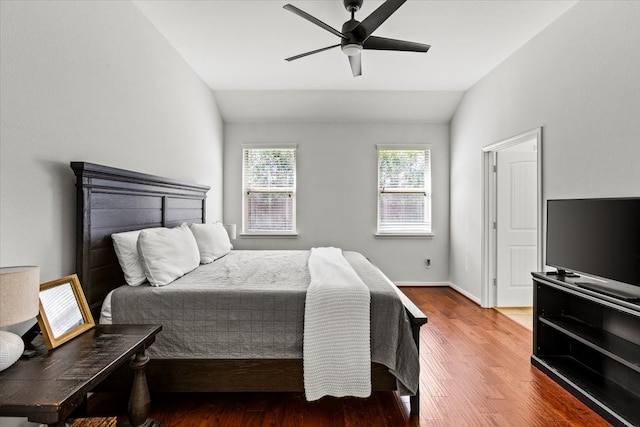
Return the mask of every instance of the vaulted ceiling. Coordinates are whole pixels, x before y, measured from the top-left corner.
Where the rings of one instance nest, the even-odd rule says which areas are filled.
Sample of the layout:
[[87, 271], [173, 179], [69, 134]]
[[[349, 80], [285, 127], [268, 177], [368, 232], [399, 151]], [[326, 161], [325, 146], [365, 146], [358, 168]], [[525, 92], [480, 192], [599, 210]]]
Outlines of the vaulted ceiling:
[[[366, 50], [362, 52], [362, 76], [353, 78], [346, 55], [336, 48], [289, 62], [284, 58], [339, 43], [338, 37], [282, 8], [288, 2], [338, 30], [351, 17], [340, 0], [311, 1], [307, 0], [158, 1], [141, 0], [133, 2], [214, 92], [224, 119], [228, 121], [279, 121], [298, 120], [321, 121], [411, 121], [448, 122], [455, 112], [464, 92], [575, 4], [577, 0], [498, 0], [409, 0], [375, 31], [376, 36], [426, 43], [432, 46], [428, 53], [398, 52]], [[381, 5], [382, 1], [366, 0], [354, 19], [362, 20]]]

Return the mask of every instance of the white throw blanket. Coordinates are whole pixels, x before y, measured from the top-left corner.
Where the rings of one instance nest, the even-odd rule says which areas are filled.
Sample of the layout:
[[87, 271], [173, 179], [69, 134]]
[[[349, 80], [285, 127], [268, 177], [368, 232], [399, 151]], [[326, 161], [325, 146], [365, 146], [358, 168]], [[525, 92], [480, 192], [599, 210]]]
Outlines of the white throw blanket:
[[370, 294], [368, 288], [343, 256], [339, 248], [312, 248], [308, 263], [310, 278], [310, 284], [306, 294], [303, 347], [304, 385], [307, 400], [312, 401], [328, 395], [338, 397], [348, 396], [367, 397], [371, 394], [370, 312]]

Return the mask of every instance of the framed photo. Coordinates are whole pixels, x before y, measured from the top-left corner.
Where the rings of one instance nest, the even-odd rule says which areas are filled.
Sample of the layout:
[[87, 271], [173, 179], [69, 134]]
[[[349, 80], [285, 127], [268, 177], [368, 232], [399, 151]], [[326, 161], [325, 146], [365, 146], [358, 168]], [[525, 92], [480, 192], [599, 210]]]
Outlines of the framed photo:
[[37, 319], [45, 342], [48, 348], [52, 349], [70, 340], [95, 326], [95, 324], [77, 275], [73, 274], [47, 283], [41, 284], [39, 293], [40, 307]]

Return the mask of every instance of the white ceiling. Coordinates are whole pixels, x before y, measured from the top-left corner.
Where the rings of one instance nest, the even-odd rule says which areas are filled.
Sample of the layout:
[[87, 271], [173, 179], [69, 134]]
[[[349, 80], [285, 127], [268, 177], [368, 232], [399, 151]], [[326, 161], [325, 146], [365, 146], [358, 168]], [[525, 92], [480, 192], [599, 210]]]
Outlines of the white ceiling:
[[[435, 0], [409, 0], [375, 31], [373, 35], [425, 43], [432, 46], [428, 53], [377, 51], [362, 51], [363, 76], [353, 78], [346, 57], [338, 47], [287, 63], [284, 58], [339, 43], [338, 37], [282, 8], [288, 2], [339, 30], [350, 17], [341, 0], [258, 0], [208, 1], [134, 0], [137, 6], [214, 92], [225, 121], [268, 121], [285, 120], [344, 121], [403, 120], [437, 122], [450, 121], [465, 91], [576, 3], [578, 0]], [[382, 1], [366, 0], [355, 18], [361, 21], [380, 5]]]

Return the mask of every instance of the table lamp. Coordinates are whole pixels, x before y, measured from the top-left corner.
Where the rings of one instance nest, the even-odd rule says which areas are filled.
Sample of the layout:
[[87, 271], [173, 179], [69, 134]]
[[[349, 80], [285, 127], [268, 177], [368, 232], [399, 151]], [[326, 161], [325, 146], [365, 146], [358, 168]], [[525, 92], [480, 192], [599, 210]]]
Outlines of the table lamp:
[[[18, 324], [36, 317], [39, 311], [39, 290], [40, 286], [39, 267], [33, 266], [19, 266], [15, 267], [0, 267], [0, 327]], [[18, 360], [24, 351], [24, 344], [20, 336], [8, 331], [0, 330], [0, 371], [5, 370]]]

